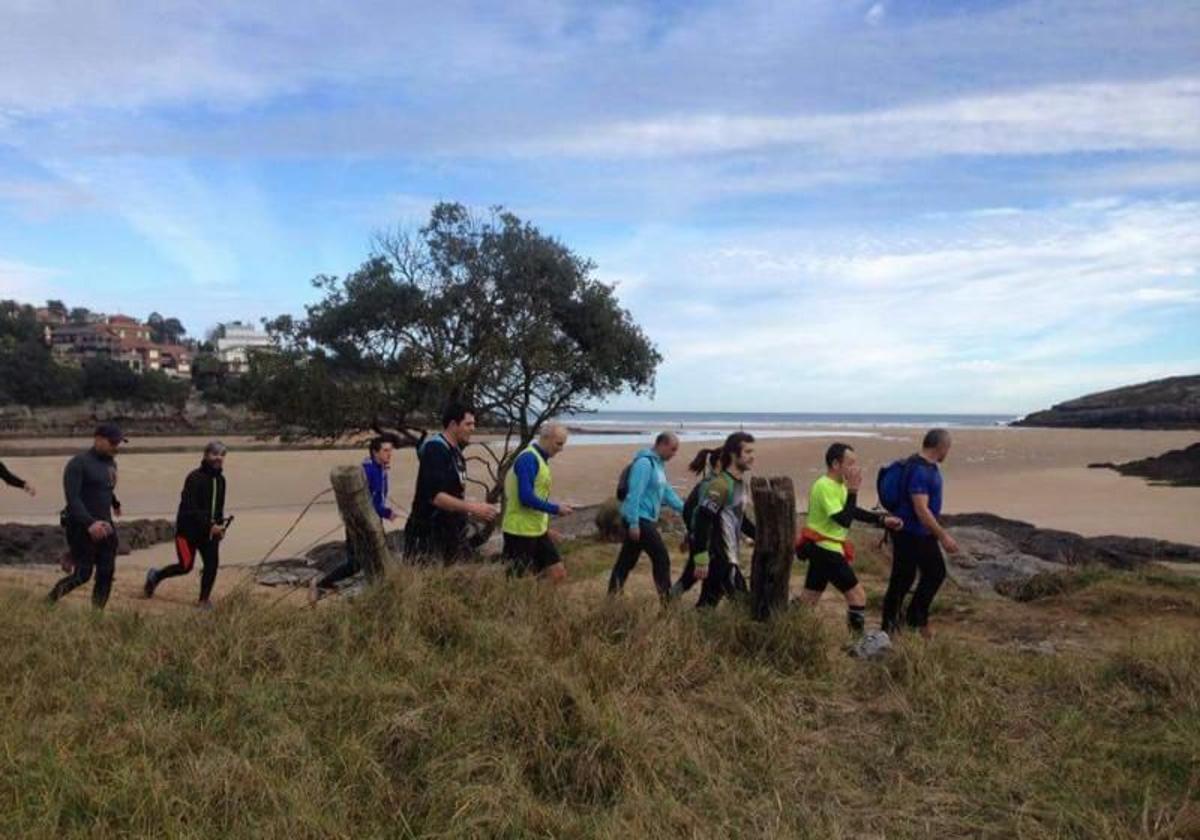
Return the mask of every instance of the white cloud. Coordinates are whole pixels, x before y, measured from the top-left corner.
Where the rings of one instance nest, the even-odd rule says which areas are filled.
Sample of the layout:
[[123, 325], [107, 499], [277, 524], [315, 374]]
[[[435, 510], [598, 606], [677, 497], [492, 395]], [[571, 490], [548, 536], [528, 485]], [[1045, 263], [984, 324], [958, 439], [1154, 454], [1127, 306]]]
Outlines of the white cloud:
[[886, 6], [881, 2], [877, 2], [871, 6], [864, 17], [865, 22], [872, 26], [878, 26], [883, 22], [886, 15]]
[[[667, 360], [659, 393], [670, 405], [772, 410], [846, 409], [850, 401], [864, 410], [1029, 410], [1072, 395], [1083, 382], [1107, 384], [1130, 364], [1122, 359], [1128, 349], [1151, 346], [1178, 329], [1178, 321], [1200, 319], [1200, 204], [1183, 202], [1115, 203], [1107, 201], [997, 215], [963, 214], [971, 223], [953, 217], [864, 242], [853, 234], [780, 230], [727, 232], [704, 247], [692, 234], [655, 230], [651, 246], [600, 257], [602, 268], [639, 264], [647, 279], [621, 297], [660, 342]], [[1165, 362], [1137, 367], [1137, 371], [1176, 373], [1185, 362]], [[740, 381], [736, 395], [696, 384]], [[749, 370], [771, 373], [761, 388], [743, 376]], [[699, 299], [714, 304], [715, 314], [692, 306]], [[691, 383], [685, 390], [673, 391], [672, 381]]]
[[965, 97], [929, 104], [847, 114], [762, 115], [702, 114], [588, 125], [556, 137], [531, 141], [519, 148], [528, 155], [555, 154], [608, 158], [725, 154], [775, 147], [800, 147], [839, 159], [898, 159], [945, 155], [1019, 155], [1140, 150], [1200, 151], [1200, 77], [1147, 82], [1053, 85], [1018, 92]]

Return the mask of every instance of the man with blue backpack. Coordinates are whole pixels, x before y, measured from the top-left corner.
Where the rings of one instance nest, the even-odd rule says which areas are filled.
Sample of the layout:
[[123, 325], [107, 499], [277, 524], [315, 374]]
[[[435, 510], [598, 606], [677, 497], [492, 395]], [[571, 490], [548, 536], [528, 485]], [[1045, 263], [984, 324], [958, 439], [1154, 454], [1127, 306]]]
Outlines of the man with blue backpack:
[[918, 631], [925, 638], [931, 638], [928, 621], [931, 604], [946, 576], [946, 569], [942, 551], [953, 554], [959, 551], [958, 545], [937, 519], [942, 510], [943, 482], [939, 467], [951, 449], [951, 436], [946, 429], [931, 429], [924, 437], [921, 451], [901, 461], [894, 462], [880, 470], [877, 485], [880, 500], [884, 507], [903, 521], [903, 527], [893, 534], [893, 560], [891, 574], [883, 605], [882, 629], [890, 634], [899, 630], [903, 601], [916, 580], [916, 588], [904, 614], [909, 627]]
[[679, 438], [669, 431], [657, 435], [654, 446], [640, 451], [622, 473], [618, 482], [617, 495], [621, 503], [620, 514], [628, 531], [610, 577], [609, 593], [614, 594], [622, 590], [628, 576], [644, 551], [650, 556], [654, 581], [661, 599], [668, 599], [671, 587], [670, 556], [657, 527], [661, 507], [665, 505], [682, 514], [684, 503], [671, 486], [665, 472], [665, 463], [675, 456], [679, 448]]

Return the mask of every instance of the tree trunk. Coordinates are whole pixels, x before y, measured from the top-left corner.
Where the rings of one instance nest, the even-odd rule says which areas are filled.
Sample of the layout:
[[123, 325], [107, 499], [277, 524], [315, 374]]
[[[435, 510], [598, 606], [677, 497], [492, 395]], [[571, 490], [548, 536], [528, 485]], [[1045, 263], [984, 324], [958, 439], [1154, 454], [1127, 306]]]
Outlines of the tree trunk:
[[368, 580], [382, 578], [389, 555], [382, 523], [372, 504], [362, 466], [335, 466], [330, 472], [330, 479], [337, 501], [339, 511], [346, 529], [347, 540]]
[[756, 537], [751, 569], [751, 588], [752, 610], [754, 618], [761, 621], [767, 619], [773, 611], [785, 607], [788, 602], [790, 576], [793, 561], [796, 529], [795, 493], [792, 480], [787, 477], [756, 478], [751, 479], [751, 490], [756, 522]]

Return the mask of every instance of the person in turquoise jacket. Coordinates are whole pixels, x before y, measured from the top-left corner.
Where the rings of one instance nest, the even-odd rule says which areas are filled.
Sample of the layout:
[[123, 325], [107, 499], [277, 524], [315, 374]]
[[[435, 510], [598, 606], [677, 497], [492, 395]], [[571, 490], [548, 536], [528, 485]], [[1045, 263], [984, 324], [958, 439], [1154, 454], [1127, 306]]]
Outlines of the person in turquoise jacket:
[[664, 464], [676, 455], [679, 448], [679, 438], [671, 432], [663, 432], [656, 438], [654, 446], [638, 452], [628, 470], [628, 480], [620, 511], [627, 533], [610, 577], [609, 594], [621, 592], [628, 576], [637, 563], [644, 550], [650, 557], [655, 585], [662, 599], [669, 597], [671, 583], [670, 556], [657, 527], [660, 509], [665, 505], [679, 513], [683, 512], [684, 503], [669, 483]]

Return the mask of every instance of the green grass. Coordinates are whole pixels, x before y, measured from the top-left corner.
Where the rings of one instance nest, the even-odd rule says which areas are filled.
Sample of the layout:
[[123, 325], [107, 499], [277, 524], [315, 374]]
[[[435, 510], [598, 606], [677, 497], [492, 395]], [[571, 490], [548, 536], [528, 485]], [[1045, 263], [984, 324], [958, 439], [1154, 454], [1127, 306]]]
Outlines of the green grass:
[[651, 597], [602, 598], [601, 553], [579, 548], [577, 582], [561, 591], [504, 578], [496, 569], [402, 570], [358, 600], [311, 611], [233, 597], [212, 614], [98, 614], [69, 603], [53, 610], [23, 592], [0, 595], [0, 832], [3, 837], [684, 837], [956, 837], [1103, 838], [1195, 836], [1200, 829], [1200, 638], [1168, 625], [1103, 655], [1037, 657], [949, 638], [926, 644], [909, 638], [884, 662], [862, 663], [841, 654], [841, 629], [798, 610], [766, 625], [752, 623], [730, 605], [708, 615], [680, 607], [661, 612]]

